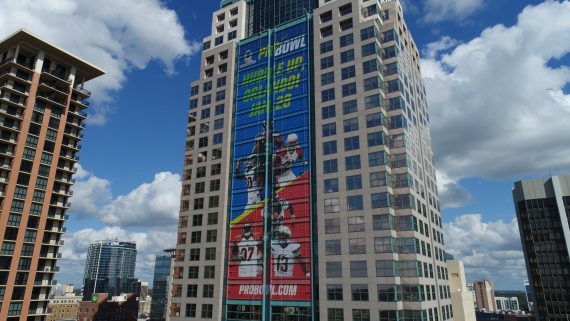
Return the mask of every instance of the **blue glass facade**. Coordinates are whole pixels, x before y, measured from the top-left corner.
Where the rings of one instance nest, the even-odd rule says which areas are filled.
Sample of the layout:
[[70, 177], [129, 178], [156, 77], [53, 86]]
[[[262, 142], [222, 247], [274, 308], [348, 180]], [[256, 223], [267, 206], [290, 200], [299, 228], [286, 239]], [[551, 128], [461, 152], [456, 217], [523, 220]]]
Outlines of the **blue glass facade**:
[[167, 313], [168, 293], [170, 286], [170, 276], [172, 268], [172, 255], [160, 255], [156, 257], [154, 275], [153, 288], [150, 317], [150, 321], [162, 321], [166, 319]]
[[139, 293], [139, 286], [138, 281], [134, 276], [137, 252], [135, 243], [130, 242], [108, 241], [102, 241], [90, 244], [88, 251], [85, 269], [83, 287], [83, 300], [91, 300], [93, 293], [108, 293], [110, 297], [123, 293]]

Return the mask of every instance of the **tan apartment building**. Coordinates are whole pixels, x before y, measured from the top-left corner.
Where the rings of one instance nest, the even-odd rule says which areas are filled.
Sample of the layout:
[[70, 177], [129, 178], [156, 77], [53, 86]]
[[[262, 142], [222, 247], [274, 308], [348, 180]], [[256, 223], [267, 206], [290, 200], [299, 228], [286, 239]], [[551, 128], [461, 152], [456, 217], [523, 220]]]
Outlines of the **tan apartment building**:
[[85, 82], [104, 74], [102, 70], [24, 30], [20, 30], [0, 42], [0, 240], [2, 244], [0, 255], [0, 319], [10, 321], [34, 321], [47, 320], [49, 295], [54, 273], [58, 271], [57, 259], [61, 257], [59, 249], [63, 244], [61, 237], [65, 230], [63, 226], [67, 218], [66, 212], [69, 207], [70, 189], [74, 182], [73, 176], [77, 170], [74, 166], [78, 159], [86, 115], [84, 111], [90, 105], [85, 101], [91, 94], [84, 86]]
[[200, 77], [191, 86], [186, 151], [170, 320], [454, 320], [430, 133], [429, 111], [419, 63], [419, 51], [405, 22], [401, 3], [396, 0], [369, 1], [355, 0], [286, 0], [277, 2], [265, 0], [224, 0], [212, 18], [212, 34], [204, 39]]
[[49, 300], [48, 309], [48, 314], [47, 321], [61, 321], [76, 320], [78, 315], [79, 305], [82, 297], [79, 295], [75, 295], [72, 287], [71, 292], [65, 292], [61, 295], [57, 295], [53, 297]]
[[477, 307], [480, 310], [484, 310], [490, 312], [497, 312], [494, 290], [493, 282], [489, 280], [478, 280], [473, 283], [474, 290]]
[[467, 286], [464, 265], [463, 261], [453, 260], [448, 260], [447, 264], [449, 276], [449, 283], [451, 295], [451, 300], [454, 313], [456, 320], [476, 321], [475, 309], [474, 304], [474, 299], [471, 290], [467, 288]]

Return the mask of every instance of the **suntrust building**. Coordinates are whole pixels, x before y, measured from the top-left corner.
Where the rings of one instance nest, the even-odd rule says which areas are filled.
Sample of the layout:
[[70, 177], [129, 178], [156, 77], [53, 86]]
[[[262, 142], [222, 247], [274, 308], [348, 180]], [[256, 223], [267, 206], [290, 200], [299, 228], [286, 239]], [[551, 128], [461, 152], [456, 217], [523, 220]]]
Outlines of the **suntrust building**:
[[433, 162], [427, 104], [419, 67], [419, 54], [404, 21], [401, 4], [397, 1], [338, 0], [334, 1], [235, 1], [223, 1], [213, 16], [212, 35], [204, 40], [200, 79], [192, 83], [185, 160], [185, 165], [171, 308], [172, 320], [453, 320]]

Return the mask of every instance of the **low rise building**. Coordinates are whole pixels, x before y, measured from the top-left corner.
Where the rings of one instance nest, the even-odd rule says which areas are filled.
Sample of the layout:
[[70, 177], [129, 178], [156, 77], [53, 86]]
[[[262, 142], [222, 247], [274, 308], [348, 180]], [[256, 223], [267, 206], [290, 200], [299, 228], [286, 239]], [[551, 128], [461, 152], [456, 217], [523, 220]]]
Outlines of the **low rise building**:
[[79, 304], [81, 300], [81, 296], [76, 296], [73, 292], [73, 286], [71, 286], [71, 292], [65, 292], [61, 295], [54, 296], [49, 300], [47, 321], [72, 321], [76, 320], [78, 312]]
[[127, 294], [123, 294], [109, 298], [108, 294], [105, 293], [101, 294], [92, 294], [92, 301], [84, 301], [80, 302], [78, 316], [77, 320], [84, 321], [106, 321], [110, 320], [133, 321], [137, 321], [138, 313], [138, 305], [137, 294], [133, 293]]

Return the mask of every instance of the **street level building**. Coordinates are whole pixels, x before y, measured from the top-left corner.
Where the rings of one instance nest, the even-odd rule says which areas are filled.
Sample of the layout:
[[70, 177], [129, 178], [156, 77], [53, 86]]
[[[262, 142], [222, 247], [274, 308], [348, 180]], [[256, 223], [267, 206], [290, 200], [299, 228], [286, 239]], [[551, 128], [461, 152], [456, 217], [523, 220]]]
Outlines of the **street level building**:
[[477, 305], [477, 309], [482, 310], [489, 312], [497, 312], [496, 303], [494, 292], [494, 286], [492, 281], [488, 280], [478, 280], [473, 283], [476, 301]]
[[102, 294], [94, 293], [90, 301], [84, 301], [80, 302], [77, 321], [137, 321], [138, 309], [138, 305], [137, 294], [133, 293], [127, 294], [121, 294], [117, 296], [110, 297], [105, 293]]
[[473, 302], [475, 301], [471, 290], [467, 286], [464, 265], [463, 261], [452, 260], [447, 262], [449, 277], [449, 283], [451, 295], [451, 300], [454, 313], [454, 317], [456, 320], [469, 321], [476, 321], [475, 310]]
[[65, 292], [59, 295], [57, 295], [51, 298], [50, 299], [48, 307], [48, 314], [47, 321], [76, 321], [79, 309], [79, 303], [81, 300], [81, 296], [76, 296], [72, 287], [71, 292]]
[[137, 297], [140, 292], [140, 285], [138, 280], [134, 277], [137, 251], [135, 242], [124, 242], [116, 240], [105, 240], [95, 242], [89, 245], [86, 261], [83, 286], [82, 291], [83, 301], [91, 301], [93, 293], [106, 293], [111, 297], [124, 293], [136, 293]]
[[529, 279], [531, 296], [537, 321], [562, 321], [570, 319], [570, 228], [569, 224], [570, 210], [570, 176], [553, 176], [547, 178], [514, 182], [513, 195]]
[[42, 321], [47, 319], [50, 289], [55, 282], [53, 276], [59, 269], [56, 263], [61, 256], [59, 249], [63, 244], [62, 235], [65, 231], [64, 223], [68, 218], [66, 212], [70, 206], [71, 188], [74, 183], [75, 165], [78, 160], [88, 104], [86, 100], [91, 94], [84, 86], [86, 82], [104, 74], [102, 70], [74, 55], [24, 30], [20, 30], [0, 41], [0, 284], [0, 320], [15, 321]]
[[430, 132], [430, 120], [417, 47], [404, 19], [401, 3], [395, 0], [370, 1], [354, 0], [314, 1], [224, 0], [213, 16], [211, 34], [204, 39], [199, 79], [191, 84], [182, 192], [170, 313], [173, 320], [453, 320], [453, 315]]

